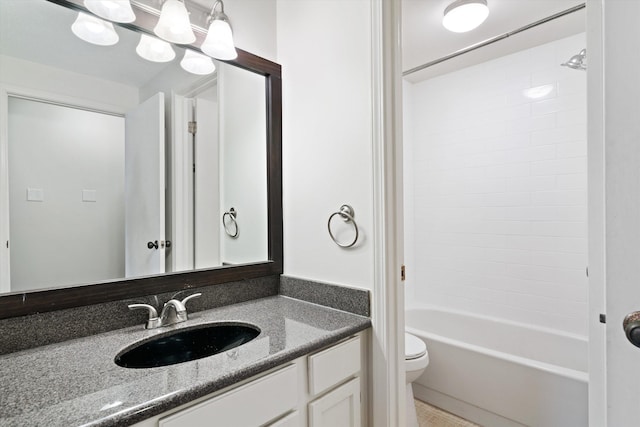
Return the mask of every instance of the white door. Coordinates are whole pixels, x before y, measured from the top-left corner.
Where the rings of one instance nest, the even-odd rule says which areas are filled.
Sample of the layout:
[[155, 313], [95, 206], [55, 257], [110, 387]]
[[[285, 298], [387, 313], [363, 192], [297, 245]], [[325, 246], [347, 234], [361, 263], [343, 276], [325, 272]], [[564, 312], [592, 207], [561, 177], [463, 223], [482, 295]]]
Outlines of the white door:
[[[590, 363], [590, 395], [600, 395], [599, 401], [589, 403], [599, 409], [590, 419], [590, 426], [626, 427], [639, 425], [638, 410], [640, 403], [640, 349], [628, 340], [623, 329], [623, 319], [630, 313], [640, 310], [640, 278], [638, 267], [640, 263], [640, 102], [640, 27], [637, 22], [640, 15], [640, 2], [624, 0], [589, 1], [589, 36], [592, 43], [588, 43], [589, 61], [589, 96], [590, 177], [604, 177], [604, 188], [600, 187], [597, 179], [592, 182], [598, 188], [590, 188], [590, 198], [603, 198], [602, 233], [604, 240], [599, 246], [590, 244], [590, 264], [591, 332], [591, 360], [599, 363]], [[599, 324], [594, 311], [598, 304], [605, 309], [606, 324]], [[601, 215], [600, 210], [590, 204], [590, 215]], [[591, 104], [600, 94], [600, 104]], [[603, 247], [603, 253], [598, 258], [598, 250]], [[603, 49], [598, 49], [601, 41]]]
[[165, 161], [164, 150], [165, 136], [164, 113], [164, 93], [158, 93], [127, 113], [125, 117], [125, 264], [125, 277], [135, 277], [145, 275], [164, 273], [165, 269]]

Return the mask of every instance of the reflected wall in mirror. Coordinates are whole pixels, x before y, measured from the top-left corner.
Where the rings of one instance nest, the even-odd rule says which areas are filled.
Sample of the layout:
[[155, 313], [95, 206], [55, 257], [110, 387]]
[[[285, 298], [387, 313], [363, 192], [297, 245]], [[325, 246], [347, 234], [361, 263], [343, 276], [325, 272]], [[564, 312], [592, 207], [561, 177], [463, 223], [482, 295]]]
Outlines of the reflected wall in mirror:
[[78, 285], [223, 266], [264, 262], [273, 259], [270, 224], [269, 173], [273, 173], [274, 155], [268, 151], [273, 127], [269, 99], [265, 102], [266, 73], [253, 72], [242, 60], [252, 56], [242, 51], [239, 59], [231, 64], [214, 60], [216, 70], [206, 75], [190, 74], [180, 64], [188, 50], [174, 45], [175, 59], [164, 63], [147, 61], [135, 53], [142, 34], [127, 28], [116, 27], [120, 42], [113, 46], [96, 46], [77, 38], [70, 29], [79, 12], [44, 0], [0, 1], [0, 85], [2, 133], [0, 137], [0, 242], [0, 293]]

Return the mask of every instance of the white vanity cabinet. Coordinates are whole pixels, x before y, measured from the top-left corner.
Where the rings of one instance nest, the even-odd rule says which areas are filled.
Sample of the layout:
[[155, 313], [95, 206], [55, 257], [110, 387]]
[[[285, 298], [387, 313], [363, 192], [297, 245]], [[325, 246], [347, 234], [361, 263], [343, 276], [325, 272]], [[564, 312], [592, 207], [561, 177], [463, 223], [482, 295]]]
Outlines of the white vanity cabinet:
[[362, 332], [332, 346], [299, 358], [280, 367], [231, 387], [204, 397], [139, 423], [134, 427], [198, 427], [202, 426], [225, 427], [356, 427], [366, 425], [366, 395], [366, 379], [363, 375], [366, 370], [366, 332]]

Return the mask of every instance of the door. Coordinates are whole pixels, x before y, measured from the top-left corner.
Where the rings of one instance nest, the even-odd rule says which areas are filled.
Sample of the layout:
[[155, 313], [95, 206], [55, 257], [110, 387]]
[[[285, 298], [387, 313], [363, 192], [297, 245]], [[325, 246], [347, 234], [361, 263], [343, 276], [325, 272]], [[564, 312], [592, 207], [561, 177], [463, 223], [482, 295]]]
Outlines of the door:
[[127, 113], [125, 119], [125, 277], [134, 277], [165, 272], [165, 162], [164, 149], [165, 135], [164, 112], [164, 93], [158, 93]]
[[[589, 137], [590, 217], [602, 217], [600, 235], [604, 237], [602, 242], [597, 233], [590, 240], [590, 304], [591, 308], [590, 329], [590, 396], [600, 396], [589, 405], [598, 409], [590, 413], [590, 426], [626, 427], [638, 425], [638, 407], [640, 403], [640, 349], [628, 340], [623, 329], [623, 319], [629, 314], [640, 310], [640, 288], [638, 267], [640, 259], [640, 103], [640, 57], [637, 53], [640, 46], [640, 28], [637, 24], [637, 18], [640, 14], [640, 1], [607, 0], [602, 2], [589, 2], [588, 40], [589, 64]], [[600, 307], [605, 309], [606, 324], [599, 323], [596, 310]], [[592, 200], [601, 200], [600, 206], [592, 206]]]

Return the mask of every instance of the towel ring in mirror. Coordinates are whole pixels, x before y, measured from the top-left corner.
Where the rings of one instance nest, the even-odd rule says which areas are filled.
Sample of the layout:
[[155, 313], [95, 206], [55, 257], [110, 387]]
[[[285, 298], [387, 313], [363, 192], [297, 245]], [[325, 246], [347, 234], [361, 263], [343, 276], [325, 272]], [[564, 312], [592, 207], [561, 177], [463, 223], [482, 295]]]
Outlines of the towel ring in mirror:
[[[227, 235], [233, 238], [238, 238], [239, 229], [236, 217], [237, 213], [232, 206], [229, 211], [225, 212], [222, 217], [222, 221], [224, 229]], [[229, 228], [230, 225], [233, 225], [233, 233]], [[227, 221], [224, 219], [228, 217], [230, 219]]]

